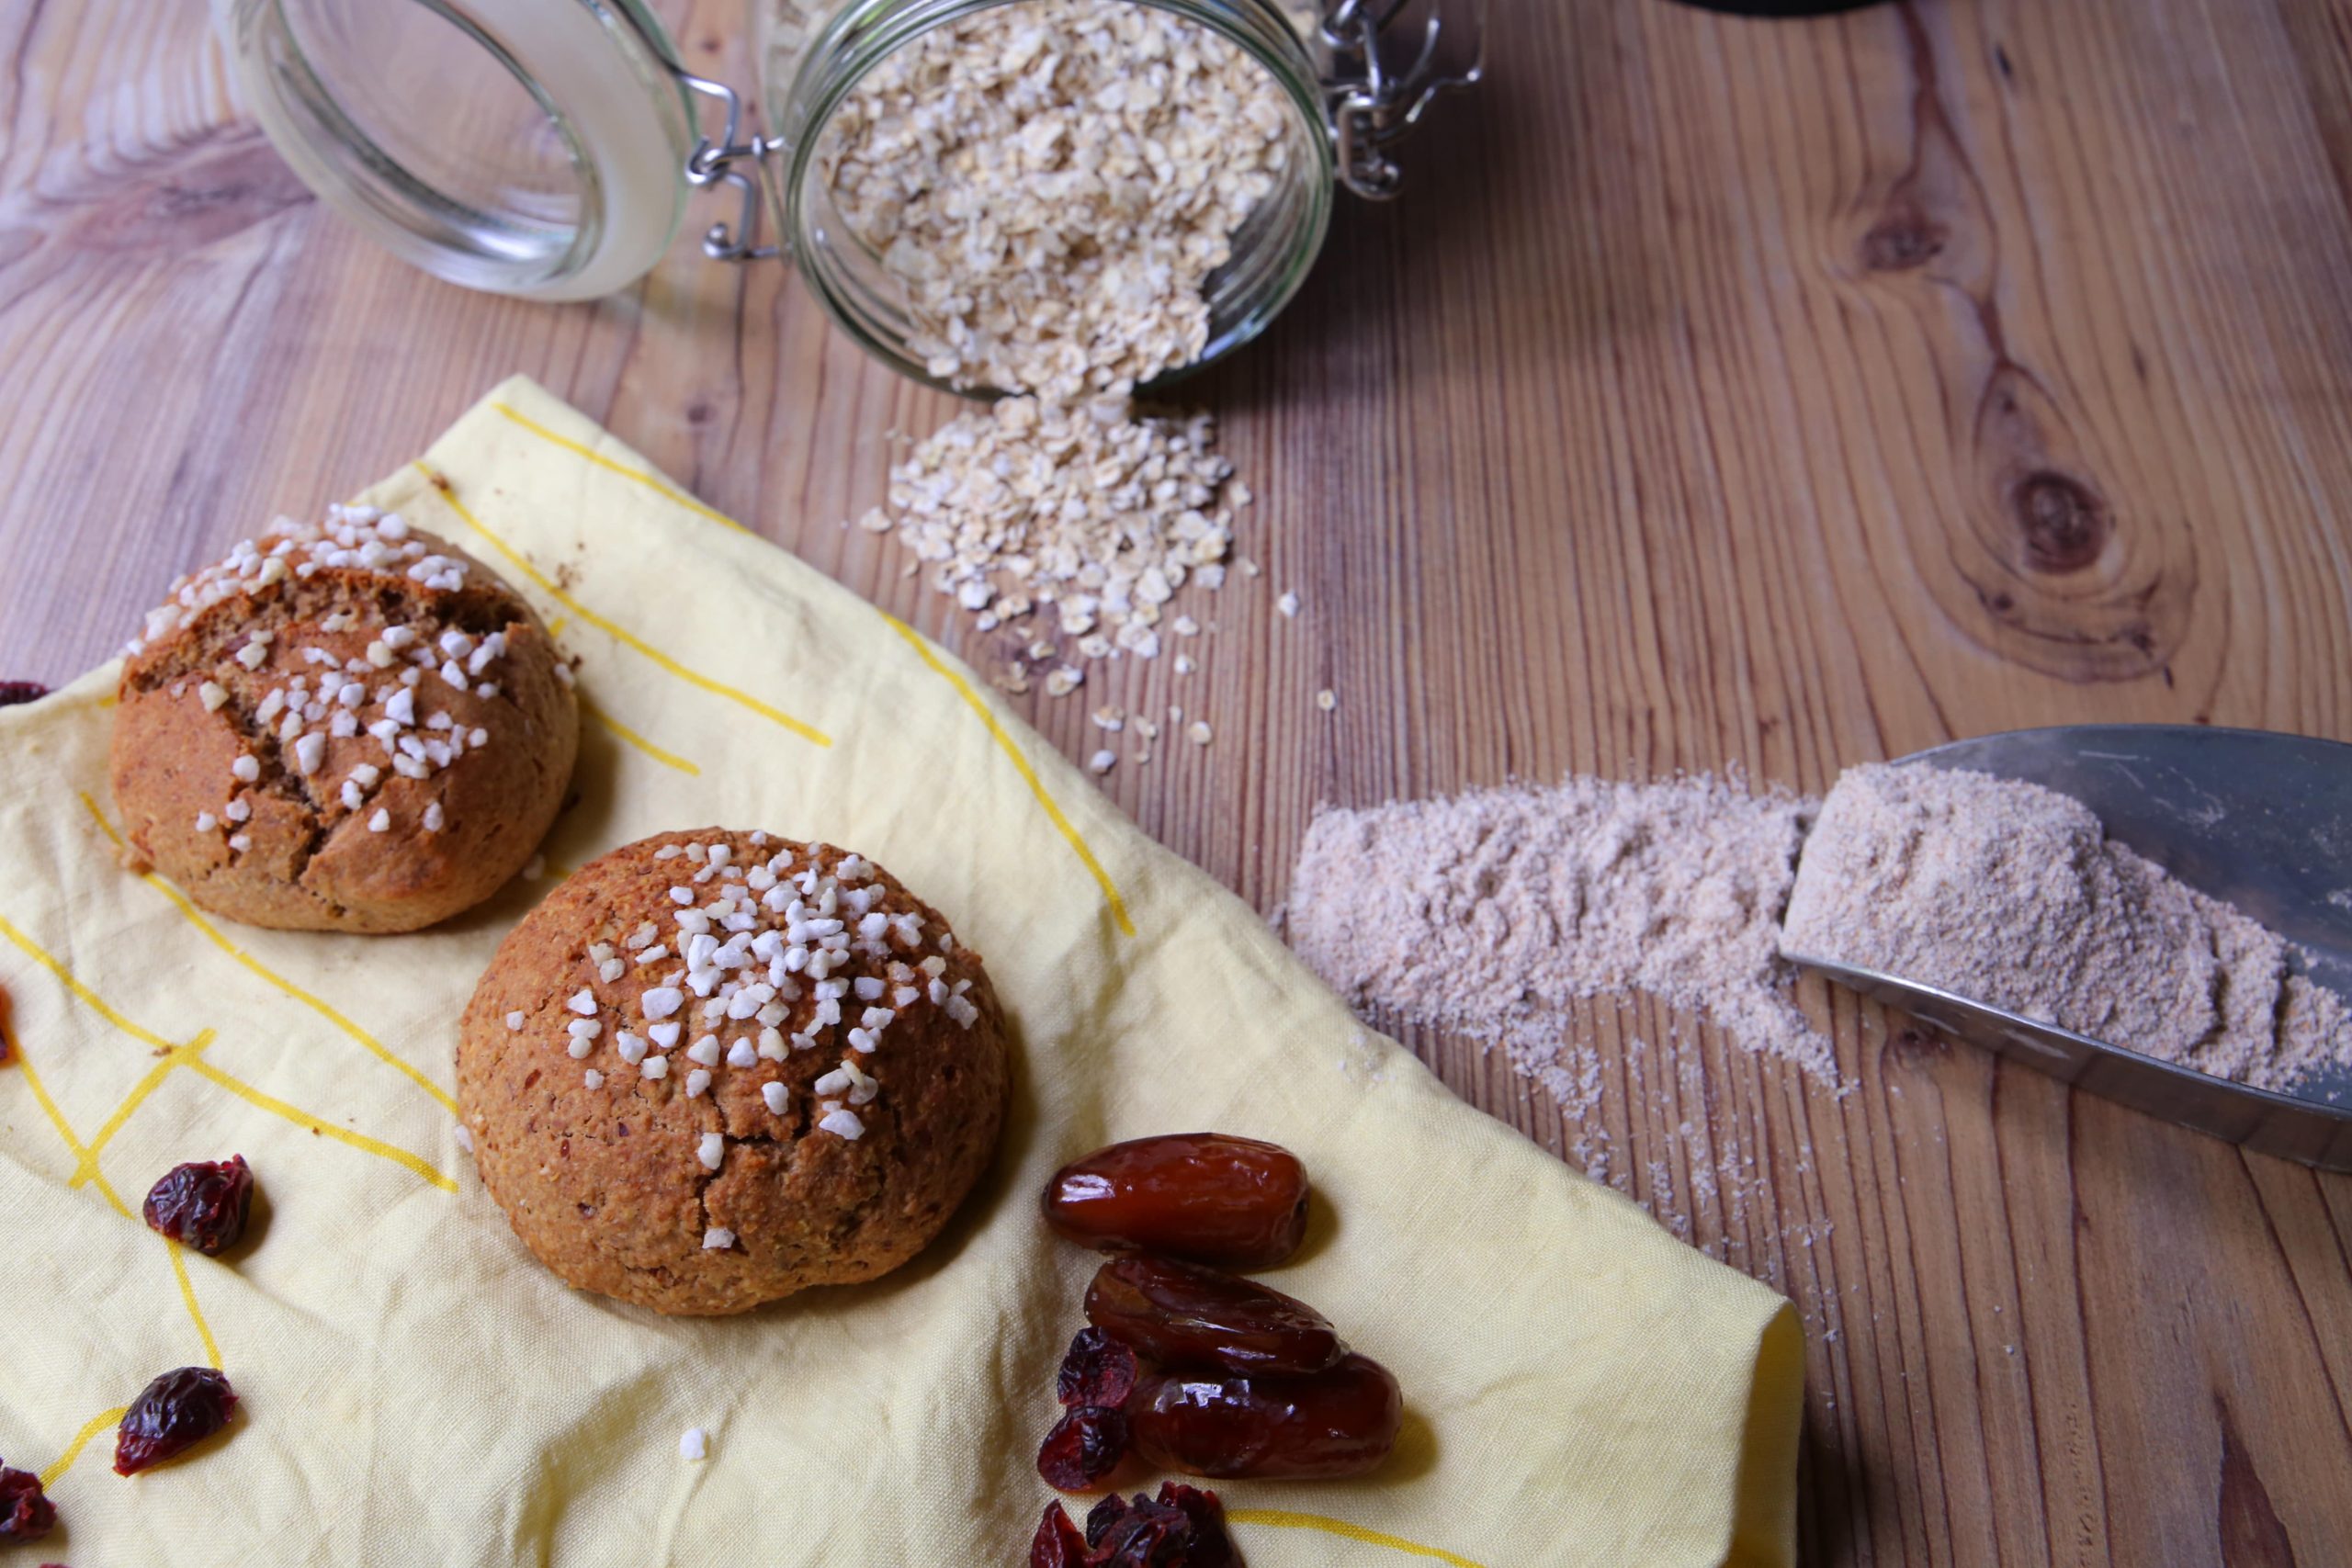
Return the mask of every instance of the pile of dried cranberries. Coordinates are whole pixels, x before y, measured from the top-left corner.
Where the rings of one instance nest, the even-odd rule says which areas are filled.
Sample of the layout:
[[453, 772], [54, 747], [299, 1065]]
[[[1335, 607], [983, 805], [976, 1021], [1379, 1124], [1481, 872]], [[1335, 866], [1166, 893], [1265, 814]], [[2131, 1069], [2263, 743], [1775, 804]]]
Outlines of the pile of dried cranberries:
[[[1402, 1420], [1401, 1393], [1392, 1373], [1345, 1346], [1329, 1320], [1306, 1303], [1227, 1270], [1278, 1265], [1296, 1252], [1306, 1225], [1308, 1183], [1296, 1157], [1274, 1145], [1221, 1134], [1196, 1133], [1137, 1140], [1100, 1150], [1057, 1173], [1043, 1198], [1046, 1222], [1065, 1238], [1116, 1255], [1098, 1271], [1084, 1298], [1090, 1325], [1075, 1337], [1057, 1379], [1062, 1415], [1039, 1450], [1039, 1472], [1057, 1490], [1082, 1494], [1108, 1486], [1131, 1454], [1159, 1469], [1216, 1478], [1294, 1479], [1357, 1476], [1377, 1468], [1393, 1450]], [[1033, 1568], [1136, 1562], [1196, 1568], [1238, 1563], [1215, 1494], [1170, 1484], [1158, 1502], [1108, 1498], [1090, 1515], [1083, 1541], [1058, 1505], [1049, 1505], [1032, 1549]]]
[[1082, 1535], [1058, 1503], [1048, 1504], [1032, 1545], [1031, 1568], [1241, 1568], [1241, 1560], [1226, 1531], [1222, 1508], [1215, 1493], [1164, 1481], [1155, 1500], [1137, 1493], [1131, 1501], [1107, 1495], [1090, 1511]]

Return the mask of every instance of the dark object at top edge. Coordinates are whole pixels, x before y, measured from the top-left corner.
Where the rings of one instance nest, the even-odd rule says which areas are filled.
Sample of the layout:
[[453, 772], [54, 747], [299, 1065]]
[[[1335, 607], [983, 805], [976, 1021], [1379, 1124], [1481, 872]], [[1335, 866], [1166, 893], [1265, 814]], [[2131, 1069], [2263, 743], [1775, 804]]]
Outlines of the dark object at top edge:
[[1758, 17], [1792, 18], [1826, 16], [1860, 9], [1883, 0], [1678, 0], [1682, 4], [1726, 14]]

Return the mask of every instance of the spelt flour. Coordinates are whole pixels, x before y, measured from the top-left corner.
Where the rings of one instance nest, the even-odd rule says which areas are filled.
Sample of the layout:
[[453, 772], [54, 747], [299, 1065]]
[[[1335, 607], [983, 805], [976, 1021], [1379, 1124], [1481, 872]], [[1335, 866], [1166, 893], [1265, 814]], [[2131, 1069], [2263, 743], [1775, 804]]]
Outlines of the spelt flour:
[[1317, 812], [1307, 831], [1285, 913], [1288, 941], [1314, 970], [1350, 998], [1507, 1047], [1522, 1070], [1540, 1075], [1554, 1064], [1578, 1000], [1645, 993], [1711, 1020], [1747, 1048], [1778, 1055], [1825, 1079], [1837, 1077], [1829, 1045], [1789, 999], [1792, 969], [1778, 955], [1778, 923], [1790, 891], [1799, 840], [1815, 803], [1777, 792], [1757, 795], [1703, 776], [1643, 785], [1576, 776], [1555, 787], [1488, 789], [1454, 798]]
[[1974, 773], [1881, 764], [1848, 769], [1827, 798], [1805, 846], [1787, 916], [1784, 950], [1889, 971], [2108, 1042], [2263, 1089], [2284, 1089], [2324, 1062], [2352, 1059], [2352, 1012], [2337, 996], [2290, 972], [2290, 945], [2244, 914], [2190, 888], [2124, 847], [2106, 840], [2098, 818], [2077, 800], [2036, 785]]

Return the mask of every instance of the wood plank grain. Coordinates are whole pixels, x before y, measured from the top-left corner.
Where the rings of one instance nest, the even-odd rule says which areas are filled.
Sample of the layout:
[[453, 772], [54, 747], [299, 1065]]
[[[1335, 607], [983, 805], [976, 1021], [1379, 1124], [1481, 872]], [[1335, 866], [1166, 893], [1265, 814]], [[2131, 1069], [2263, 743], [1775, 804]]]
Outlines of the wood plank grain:
[[[1491, 80], [1411, 142], [1405, 201], [1343, 208], [1310, 288], [1258, 346], [1191, 383], [1255, 492], [1240, 547], [1262, 569], [1200, 604], [1202, 666], [1098, 669], [1074, 697], [1020, 700], [1055, 746], [1084, 757], [1095, 703], [1208, 717], [1218, 739], [1119, 764], [1102, 786], [1153, 833], [1270, 910], [1312, 809], [1580, 771], [1634, 777], [1707, 769], [1817, 791], [1845, 764], [1996, 728], [2098, 718], [2241, 723], [2352, 739], [2352, 19], [2339, 0], [1921, 0], [1804, 24], [1748, 23], [1655, 0], [1531, 0], [1502, 11]], [[1380, 1017], [1464, 1096], [1645, 1203], [1680, 1235], [1792, 1295], [1809, 1353], [1802, 1526], [1808, 1561], [1845, 1563], [2328, 1563], [2352, 1541], [2352, 1179], [2320, 1177], [2149, 1122], [1811, 987], [1850, 1086], [1833, 1096], [1654, 1006], [1593, 1007], [1577, 1030], [1603, 1063], [1598, 1101], [1578, 1111], [1464, 1043]], [[499, 377], [526, 370], [763, 534], [990, 669], [1011, 652], [919, 584], [894, 547], [842, 524], [879, 498], [891, 453], [955, 407], [867, 362], [782, 267], [714, 267], [685, 239], [639, 289], [592, 306], [541, 308], [463, 293], [393, 265], [341, 228], [285, 173], [229, 94], [199, 7], [0, 0], [0, 674], [60, 681], [106, 656], [163, 582], [277, 511], [307, 511], [404, 460]], [[696, 69], [747, 82], [735, 0], [680, 0], [666, 10]]]

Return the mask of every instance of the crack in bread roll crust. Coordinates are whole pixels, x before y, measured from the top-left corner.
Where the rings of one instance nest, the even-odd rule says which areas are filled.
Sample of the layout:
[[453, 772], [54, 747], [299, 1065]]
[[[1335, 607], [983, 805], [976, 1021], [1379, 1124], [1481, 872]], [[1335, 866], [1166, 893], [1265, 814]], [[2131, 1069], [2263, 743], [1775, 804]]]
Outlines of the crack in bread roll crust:
[[562, 806], [578, 748], [578, 710], [568, 665], [536, 615], [503, 581], [448, 544], [372, 509], [334, 507], [324, 523], [281, 523], [178, 585], [128, 651], [118, 691], [110, 763], [111, 784], [131, 853], [180, 885], [198, 906], [243, 923], [283, 929], [395, 933], [428, 926], [485, 900], [527, 863]]

